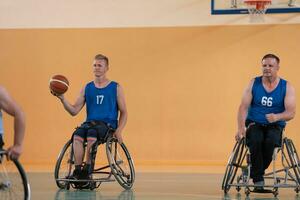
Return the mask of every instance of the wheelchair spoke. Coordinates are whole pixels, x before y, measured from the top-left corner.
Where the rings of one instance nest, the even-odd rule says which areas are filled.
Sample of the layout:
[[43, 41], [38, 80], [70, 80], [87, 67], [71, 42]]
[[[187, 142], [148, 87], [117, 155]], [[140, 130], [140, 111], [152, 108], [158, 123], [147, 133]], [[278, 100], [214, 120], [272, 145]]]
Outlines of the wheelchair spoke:
[[[123, 161], [120, 161], [116, 162], [116, 164], [117, 168], [118, 166], [117, 170], [118, 174], [127, 178], [130, 178], [130, 175], [124, 171], [120, 165], [117, 163], [121, 163], [119, 162], [123, 163]], [[127, 166], [125, 166], [123, 167], [127, 168]]]
[[109, 143], [107, 147], [108, 155], [112, 168], [112, 171], [115, 176], [116, 180], [121, 184], [121, 186], [127, 189], [131, 188], [132, 185], [134, 180], [134, 173], [133, 164], [129, 154], [124, 144], [120, 144], [115, 140]]

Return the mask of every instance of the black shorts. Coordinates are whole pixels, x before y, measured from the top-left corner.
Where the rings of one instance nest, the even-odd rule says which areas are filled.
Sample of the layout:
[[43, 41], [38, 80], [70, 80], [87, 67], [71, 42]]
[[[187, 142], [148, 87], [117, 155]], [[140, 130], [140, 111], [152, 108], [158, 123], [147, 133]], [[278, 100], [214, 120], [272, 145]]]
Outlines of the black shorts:
[[253, 142], [261, 142], [267, 140], [265, 139], [272, 140], [275, 145], [275, 147], [281, 147], [282, 137], [282, 133], [284, 129], [285, 128], [277, 124], [261, 124], [248, 120], [246, 120], [246, 124], [247, 128], [246, 137], [247, 146], [248, 146]]
[[90, 122], [84, 122], [81, 126], [76, 128], [75, 133], [74, 131], [73, 136], [76, 136], [81, 138], [85, 141], [89, 138], [94, 138], [98, 140], [102, 140], [106, 138], [109, 133], [110, 130], [112, 130], [105, 122], [99, 121], [94, 121]]
[[0, 134], [0, 150], [3, 149], [4, 143], [2, 136], [2, 134]]

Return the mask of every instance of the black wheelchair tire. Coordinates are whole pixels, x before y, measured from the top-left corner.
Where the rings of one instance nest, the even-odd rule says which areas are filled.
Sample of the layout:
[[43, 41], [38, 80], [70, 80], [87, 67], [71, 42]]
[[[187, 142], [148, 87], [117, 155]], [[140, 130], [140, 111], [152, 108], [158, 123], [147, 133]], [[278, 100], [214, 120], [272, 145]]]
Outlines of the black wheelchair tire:
[[19, 172], [22, 178], [22, 181], [24, 189], [24, 198], [25, 200], [29, 200], [30, 198], [30, 188], [27, 178], [25, 171], [22, 166], [20, 162], [17, 160], [13, 160], [14, 163], [18, 169]]

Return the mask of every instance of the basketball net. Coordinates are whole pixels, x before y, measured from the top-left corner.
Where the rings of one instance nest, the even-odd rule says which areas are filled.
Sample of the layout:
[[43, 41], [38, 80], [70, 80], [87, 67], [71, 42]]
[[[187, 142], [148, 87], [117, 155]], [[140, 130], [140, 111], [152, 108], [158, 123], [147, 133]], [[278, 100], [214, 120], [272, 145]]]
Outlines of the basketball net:
[[264, 20], [264, 16], [266, 12], [268, 7], [272, 2], [272, 0], [244, 0], [244, 3], [247, 7], [249, 14], [250, 18], [250, 22], [263, 22]]

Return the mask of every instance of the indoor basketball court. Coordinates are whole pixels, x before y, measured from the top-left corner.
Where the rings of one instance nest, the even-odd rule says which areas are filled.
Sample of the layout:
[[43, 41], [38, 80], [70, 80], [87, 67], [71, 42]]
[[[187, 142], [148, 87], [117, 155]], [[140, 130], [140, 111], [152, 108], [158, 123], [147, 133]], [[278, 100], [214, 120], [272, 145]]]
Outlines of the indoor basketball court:
[[[229, 200], [246, 199], [246, 196], [243, 191], [239, 193], [234, 189], [224, 196], [223, 192], [220, 189], [220, 181], [223, 177], [223, 174], [213, 173], [193, 173], [155, 172], [144, 172], [142, 173], [137, 173], [134, 187], [130, 190], [124, 190], [116, 183], [103, 183], [99, 189], [93, 191], [87, 190], [66, 190], [58, 189], [53, 183], [53, 174], [49, 173], [29, 173], [29, 177], [31, 181], [32, 195], [32, 199], [60, 199], [64, 200], [79, 199], [107, 199], [130, 200], [139, 199], [143, 200], [152, 199], [160, 199], [164, 200], [171, 199], [183, 199], [187, 200], [206, 199], [212, 200], [219, 199]], [[274, 198], [272, 194], [250, 194], [249, 199], [292, 199], [296, 200], [300, 198], [292, 189], [280, 189], [278, 198]]]
[[[300, 0], [156, 0], [146, 1], [135, 0], [57, 1], [27, 1], [5, 0], [0, 2], [0, 83], [20, 106], [26, 115], [26, 129], [23, 151], [18, 163], [7, 160], [7, 152], [0, 150], [0, 199], [41, 199], [45, 200], [84, 199], [123, 200], [172, 199], [176, 200], [217, 199], [231, 200], [238, 199], [300, 199], [300, 163], [298, 153], [300, 146], [299, 124], [300, 120], [297, 108], [295, 118], [287, 122], [282, 141], [273, 155], [274, 160], [266, 171], [265, 178], [269, 177], [265, 187], [269, 189], [269, 193], [252, 193], [255, 186], [250, 177], [251, 159], [245, 140], [235, 141], [237, 129], [237, 114], [243, 93], [249, 81], [262, 73], [262, 57], [267, 54], [276, 54], [280, 59], [279, 76], [290, 82], [299, 98], [300, 85], [298, 60], [300, 49]], [[127, 122], [122, 132], [124, 143], [120, 143], [114, 134], [115, 128], [107, 125], [104, 137], [97, 140], [97, 145], [90, 146], [91, 163], [81, 162], [80, 170], [86, 166], [91, 176], [75, 179], [73, 175], [76, 167], [72, 134], [87, 118], [86, 105], [78, 113], [67, 111], [63, 102], [66, 98], [72, 105], [81, 97], [86, 98], [82, 93], [90, 81], [94, 80], [97, 69], [105, 66], [107, 78], [122, 86], [128, 114]], [[3, 120], [5, 149], [14, 144], [14, 118], [0, 108]], [[101, 54], [107, 56], [109, 64], [95, 63], [95, 56]], [[103, 96], [97, 95], [97, 104], [102, 104]], [[260, 103], [270, 104], [269, 97]], [[89, 127], [100, 126], [98, 121]]]

